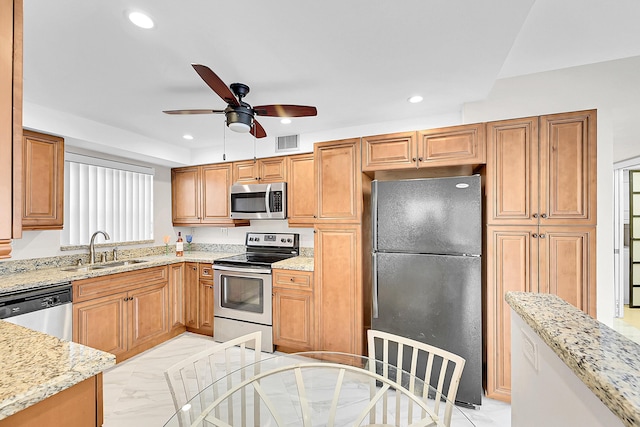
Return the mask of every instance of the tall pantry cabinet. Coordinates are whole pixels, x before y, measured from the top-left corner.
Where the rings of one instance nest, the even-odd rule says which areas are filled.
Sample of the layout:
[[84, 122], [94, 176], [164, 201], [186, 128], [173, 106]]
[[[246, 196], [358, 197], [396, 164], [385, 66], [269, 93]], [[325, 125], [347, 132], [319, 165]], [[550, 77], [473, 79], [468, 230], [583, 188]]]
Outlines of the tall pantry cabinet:
[[511, 323], [509, 306], [504, 301], [505, 292], [513, 291], [553, 293], [594, 317], [596, 313], [595, 252], [596, 218], [596, 110], [591, 110], [487, 123], [486, 212], [486, 242], [487, 288], [486, 299], [487, 397], [510, 402], [511, 388]]
[[22, 151], [22, 58], [23, 32], [23, 11], [22, 0], [0, 0], [0, 259], [10, 257], [12, 239], [21, 237], [22, 231], [21, 225], [22, 213], [21, 209]]

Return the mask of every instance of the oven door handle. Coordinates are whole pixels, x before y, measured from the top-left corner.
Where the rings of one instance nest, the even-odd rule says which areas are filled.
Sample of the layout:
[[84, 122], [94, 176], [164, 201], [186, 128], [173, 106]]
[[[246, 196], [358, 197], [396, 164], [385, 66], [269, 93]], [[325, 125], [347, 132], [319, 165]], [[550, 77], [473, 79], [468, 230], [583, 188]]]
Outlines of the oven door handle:
[[214, 263], [213, 267], [214, 271], [218, 270], [221, 271], [227, 271], [241, 273], [251, 273], [268, 275], [271, 274], [271, 270], [267, 269], [245, 268], [231, 267], [220, 265], [215, 265]]

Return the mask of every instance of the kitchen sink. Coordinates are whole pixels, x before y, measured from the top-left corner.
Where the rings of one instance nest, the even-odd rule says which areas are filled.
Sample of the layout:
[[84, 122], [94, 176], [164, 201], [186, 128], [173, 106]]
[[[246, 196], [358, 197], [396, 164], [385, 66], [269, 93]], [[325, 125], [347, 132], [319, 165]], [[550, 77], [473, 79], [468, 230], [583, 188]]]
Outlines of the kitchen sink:
[[79, 272], [85, 272], [93, 270], [98, 270], [137, 264], [148, 262], [145, 260], [124, 260], [122, 261], [116, 261], [108, 263], [102, 264], [98, 264], [78, 266], [67, 267], [61, 268], [62, 271]]

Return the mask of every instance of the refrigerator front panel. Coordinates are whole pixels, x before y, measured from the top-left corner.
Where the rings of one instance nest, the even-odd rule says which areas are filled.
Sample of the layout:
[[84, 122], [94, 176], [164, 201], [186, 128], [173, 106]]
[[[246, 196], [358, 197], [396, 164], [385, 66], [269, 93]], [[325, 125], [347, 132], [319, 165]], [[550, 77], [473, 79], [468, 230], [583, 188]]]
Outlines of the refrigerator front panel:
[[374, 181], [372, 186], [374, 206], [374, 251], [446, 254], [481, 254], [481, 232], [482, 228], [481, 201], [481, 184], [479, 176], [423, 179], [395, 181]]
[[377, 318], [372, 318], [372, 329], [381, 330], [435, 346], [462, 356], [466, 362], [457, 396], [458, 401], [477, 405], [481, 404], [482, 388], [482, 327], [481, 304], [481, 257], [385, 253], [376, 253], [375, 293], [377, 289]]

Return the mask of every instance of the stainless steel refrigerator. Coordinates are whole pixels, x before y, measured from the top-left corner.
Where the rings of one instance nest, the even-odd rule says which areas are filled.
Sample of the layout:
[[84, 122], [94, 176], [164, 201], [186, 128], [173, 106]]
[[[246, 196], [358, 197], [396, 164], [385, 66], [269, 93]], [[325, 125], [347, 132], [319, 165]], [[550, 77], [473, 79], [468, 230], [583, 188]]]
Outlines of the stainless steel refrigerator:
[[448, 350], [465, 358], [466, 362], [457, 395], [457, 402], [473, 406], [482, 404], [482, 358], [481, 263], [482, 236], [481, 180], [479, 176], [462, 177], [383, 181], [374, 180], [372, 184], [373, 268], [373, 287], [372, 328], [402, 336]]

